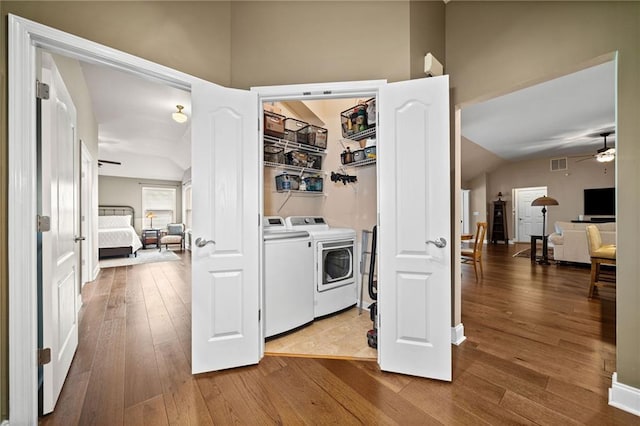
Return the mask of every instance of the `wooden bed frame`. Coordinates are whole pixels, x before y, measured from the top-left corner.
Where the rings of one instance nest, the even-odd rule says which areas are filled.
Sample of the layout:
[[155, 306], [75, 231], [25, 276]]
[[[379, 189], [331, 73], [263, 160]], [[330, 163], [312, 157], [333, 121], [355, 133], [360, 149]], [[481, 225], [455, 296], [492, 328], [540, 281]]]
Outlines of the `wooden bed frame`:
[[[100, 205], [98, 208], [98, 212], [99, 216], [118, 216], [131, 215], [131, 226], [134, 227], [135, 210], [132, 206], [118, 205]], [[128, 256], [132, 254], [132, 246], [125, 246], [123, 247], [103, 248], [99, 248], [99, 259], [107, 257], [124, 256]], [[133, 253], [137, 258], [137, 251]]]

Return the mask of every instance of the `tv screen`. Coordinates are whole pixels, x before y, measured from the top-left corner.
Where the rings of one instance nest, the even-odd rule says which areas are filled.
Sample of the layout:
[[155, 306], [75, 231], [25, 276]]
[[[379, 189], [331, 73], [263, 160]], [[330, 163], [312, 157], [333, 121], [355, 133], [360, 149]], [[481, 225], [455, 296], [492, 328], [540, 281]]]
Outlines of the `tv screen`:
[[615, 216], [615, 188], [598, 188], [596, 189], [584, 189], [584, 215], [604, 215]]

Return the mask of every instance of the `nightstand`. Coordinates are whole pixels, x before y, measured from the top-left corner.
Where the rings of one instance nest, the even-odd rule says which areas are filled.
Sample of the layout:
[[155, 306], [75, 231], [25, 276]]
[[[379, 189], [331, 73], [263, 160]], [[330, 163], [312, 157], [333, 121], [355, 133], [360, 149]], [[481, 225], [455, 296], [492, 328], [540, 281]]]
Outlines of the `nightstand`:
[[147, 248], [148, 245], [154, 245], [155, 247], [159, 247], [160, 235], [160, 229], [151, 228], [153, 229], [142, 229], [141, 240], [143, 245], [143, 249]]

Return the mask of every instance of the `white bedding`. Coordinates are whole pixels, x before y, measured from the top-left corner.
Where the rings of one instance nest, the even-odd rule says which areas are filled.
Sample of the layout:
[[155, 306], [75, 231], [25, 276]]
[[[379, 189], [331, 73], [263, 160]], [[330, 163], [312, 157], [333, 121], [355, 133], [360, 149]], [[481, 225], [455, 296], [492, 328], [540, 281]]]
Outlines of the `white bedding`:
[[100, 229], [98, 230], [99, 242], [99, 248], [106, 248], [123, 247], [132, 246], [132, 253], [142, 247], [141, 241], [132, 226], [127, 228], [118, 228]]
[[129, 225], [132, 216], [127, 215], [125, 216], [99, 216], [99, 227], [98, 232], [99, 248], [131, 247], [133, 253], [143, 246], [134, 228]]

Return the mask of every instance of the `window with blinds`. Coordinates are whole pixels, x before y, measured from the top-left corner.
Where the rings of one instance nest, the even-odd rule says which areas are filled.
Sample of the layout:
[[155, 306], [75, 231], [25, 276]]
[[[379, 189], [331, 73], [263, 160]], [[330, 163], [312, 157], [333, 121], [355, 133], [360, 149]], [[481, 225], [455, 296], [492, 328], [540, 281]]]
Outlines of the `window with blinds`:
[[191, 184], [187, 184], [184, 188], [183, 204], [184, 206], [183, 220], [185, 224], [186, 229], [191, 229], [192, 225], [192, 188]]
[[176, 188], [158, 187], [142, 187], [142, 194], [143, 228], [166, 228], [167, 223], [174, 223], [176, 219]]

